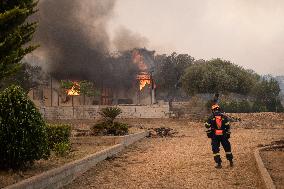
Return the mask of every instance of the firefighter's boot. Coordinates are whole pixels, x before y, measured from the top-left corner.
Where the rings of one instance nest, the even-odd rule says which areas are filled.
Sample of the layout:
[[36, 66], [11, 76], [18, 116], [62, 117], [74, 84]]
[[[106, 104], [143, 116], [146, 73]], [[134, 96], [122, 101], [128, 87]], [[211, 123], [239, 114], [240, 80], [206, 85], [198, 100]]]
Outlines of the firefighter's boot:
[[215, 167], [215, 168], [219, 169], [223, 168], [222, 167], [221, 163], [217, 163]]
[[234, 165], [233, 160], [229, 160], [230, 164], [230, 167], [233, 167]]
[[232, 152], [228, 151], [230, 152], [226, 152], [226, 157], [227, 159], [230, 163], [230, 167], [231, 167], [235, 166], [233, 164], [233, 156]]
[[221, 158], [219, 153], [215, 153], [217, 154], [214, 154], [214, 159], [216, 163], [216, 164], [215, 168], [219, 169], [222, 168], [221, 162], [222, 162]]

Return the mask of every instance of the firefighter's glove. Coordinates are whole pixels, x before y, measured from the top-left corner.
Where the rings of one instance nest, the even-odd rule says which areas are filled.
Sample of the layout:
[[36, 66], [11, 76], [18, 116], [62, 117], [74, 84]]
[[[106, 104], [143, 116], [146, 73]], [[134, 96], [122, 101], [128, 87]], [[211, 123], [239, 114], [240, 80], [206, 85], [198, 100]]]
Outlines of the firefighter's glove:
[[204, 125], [207, 129], [211, 127], [211, 126], [207, 121]]
[[229, 140], [231, 132], [229, 131], [226, 132], [226, 136]]
[[213, 133], [211, 129], [209, 130], [207, 130], [206, 133], [208, 138], [212, 138], [213, 137]]

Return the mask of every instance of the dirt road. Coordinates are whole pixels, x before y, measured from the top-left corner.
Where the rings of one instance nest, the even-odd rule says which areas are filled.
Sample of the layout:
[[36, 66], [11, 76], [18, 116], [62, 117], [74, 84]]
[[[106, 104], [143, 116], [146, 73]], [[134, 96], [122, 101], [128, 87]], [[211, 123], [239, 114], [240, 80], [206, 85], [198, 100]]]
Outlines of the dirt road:
[[[231, 142], [235, 163], [235, 167], [229, 168], [223, 149], [222, 152], [223, 168], [219, 170], [215, 169], [210, 143], [205, 134], [203, 124], [182, 120], [175, 121], [157, 120], [147, 121], [143, 123], [140, 119], [137, 122], [147, 127], [157, 127], [164, 126], [173, 128], [178, 131], [177, 135], [171, 138], [147, 138], [133, 145], [114, 158], [102, 162], [78, 178], [72, 183], [64, 188], [70, 189], [87, 188], [109, 189], [142, 188], [172, 188], [170, 189], [192, 188], [264, 188], [258, 172], [253, 154], [254, 149], [259, 145], [266, 144], [284, 137], [284, 116], [279, 118], [277, 124], [267, 127], [267, 124], [251, 126], [245, 128], [243, 123], [233, 123]], [[249, 118], [247, 122], [253, 123]]]

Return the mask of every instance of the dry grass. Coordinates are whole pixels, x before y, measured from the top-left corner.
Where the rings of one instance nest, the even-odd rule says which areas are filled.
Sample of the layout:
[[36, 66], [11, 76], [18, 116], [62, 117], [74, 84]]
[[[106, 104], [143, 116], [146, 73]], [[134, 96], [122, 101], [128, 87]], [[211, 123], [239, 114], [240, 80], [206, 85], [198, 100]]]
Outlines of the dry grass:
[[[87, 172], [64, 188], [100, 188], [98, 189], [108, 188], [174, 188], [263, 188], [263, 184], [260, 177], [253, 154], [254, 149], [261, 145], [267, 144], [284, 137], [284, 118], [283, 114], [274, 115], [268, 122], [267, 116], [271, 114], [243, 114], [238, 116], [242, 117], [242, 122], [233, 123], [232, 128], [232, 138], [230, 139], [235, 159], [235, 167], [230, 168], [224, 157], [224, 152], [221, 153], [224, 164], [221, 170], [215, 170], [211, 149], [210, 142], [206, 137], [202, 123], [193, 122], [189, 120], [159, 120], [155, 119], [149, 120], [127, 120], [139, 127], [142, 126], [146, 128], [161, 127], [171, 127], [179, 132], [175, 137], [167, 138], [148, 138], [128, 148], [125, 152], [110, 160], [99, 163], [100, 164]], [[244, 127], [244, 122], [250, 122], [251, 128]], [[270, 121], [271, 125], [267, 125]]]
[[[76, 144], [72, 145], [72, 147], [71, 151], [67, 156], [63, 157], [58, 157], [52, 153], [48, 160], [40, 160], [35, 162], [34, 165], [26, 170], [17, 171], [15, 172], [11, 170], [9, 171], [0, 170], [0, 188], [13, 184], [22, 180], [33, 176], [44, 172], [51, 169], [56, 168], [65, 164], [84, 157], [87, 155], [92, 154], [113, 145], [113, 141], [109, 140], [109, 143], [102, 141], [100, 142], [97, 138], [96, 142], [100, 145], [82, 145]], [[103, 140], [103, 138], [100, 139]]]
[[[230, 139], [236, 164], [234, 168], [229, 168], [222, 152], [222, 156], [224, 163], [223, 169], [219, 170], [215, 170], [210, 144], [210, 140], [206, 138], [203, 123], [192, 121], [188, 119], [177, 120], [171, 119], [125, 119], [120, 121], [131, 124], [131, 132], [140, 131], [141, 128], [148, 129], [146, 128], [168, 127], [173, 129], [178, 132], [174, 137], [164, 138], [147, 138], [130, 147], [122, 153], [115, 157], [100, 163], [65, 188], [115, 188], [119, 189], [130, 188], [206, 188], [264, 188], [254, 160], [253, 153], [254, 149], [260, 145], [264, 145], [276, 140], [283, 139], [284, 133], [284, 114], [261, 113], [259, 114], [238, 114], [233, 116], [240, 117], [242, 121], [232, 123], [232, 138]], [[108, 145], [103, 142], [96, 141], [97, 145], [75, 145], [74, 151], [68, 156], [64, 158], [58, 158], [53, 155], [47, 163], [43, 160], [37, 162], [33, 168], [24, 172], [17, 173], [0, 171], [0, 188], [7, 185], [66, 163], [103, 149]], [[80, 128], [87, 128], [94, 123], [90, 121], [85, 122], [77, 121], [73, 125], [79, 125]], [[102, 136], [100, 140], [105, 141]]]

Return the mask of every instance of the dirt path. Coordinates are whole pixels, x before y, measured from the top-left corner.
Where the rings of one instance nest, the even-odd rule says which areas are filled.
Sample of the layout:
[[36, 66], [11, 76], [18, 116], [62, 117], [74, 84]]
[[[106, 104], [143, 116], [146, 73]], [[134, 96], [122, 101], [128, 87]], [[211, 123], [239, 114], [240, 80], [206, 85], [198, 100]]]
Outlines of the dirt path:
[[109, 188], [123, 189], [128, 188], [215, 188], [263, 188], [263, 186], [256, 165], [253, 154], [253, 150], [260, 144], [267, 144], [284, 136], [284, 130], [282, 126], [261, 129], [245, 129], [237, 127], [232, 129], [233, 134], [231, 140], [232, 147], [235, 160], [235, 167], [232, 168], [228, 167], [228, 163], [225, 159], [225, 153], [222, 151], [223, 168], [219, 170], [214, 169], [214, 163], [210, 144], [210, 140], [206, 138], [202, 123], [195, 123], [184, 120], [184, 121], [167, 121], [148, 123], [143, 124], [149, 126], [164, 126], [173, 128], [180, 132], [178, 135], [172, 138], [149, 138], [135, 144], [127, 149], [121, 154], [114, 158], [100, 163], [64, 188], [76, 189], [81, 188], [96, 188], [100, 189]]

